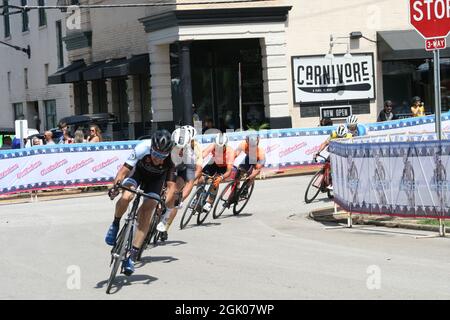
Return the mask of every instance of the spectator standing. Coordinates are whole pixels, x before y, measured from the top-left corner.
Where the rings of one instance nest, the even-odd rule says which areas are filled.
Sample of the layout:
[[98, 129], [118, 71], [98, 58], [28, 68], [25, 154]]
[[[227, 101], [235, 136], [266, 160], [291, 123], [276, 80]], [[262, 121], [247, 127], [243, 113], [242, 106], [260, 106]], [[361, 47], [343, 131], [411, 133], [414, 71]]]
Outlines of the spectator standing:
[[417, 96], [414, 96], [412, 100], [411, 112], [413, 117], [417, 117], [424, 116], [425, 114], [425, 109], [424, 105], [421, 101], [421, 98]]
[[97, 125], [91, 125], [90, 128], [90, 134], [88, 138], [87, 137], [87, 142], [92, 143], [102, 142], [103, 141], [100, 129]]
[[7, 136], [4, 136], [3, 139], [3, 143], [1, 148], [0, 149], [12, 149], [12, 141], [11, 137]]
[[74, 143], [84, 143], [87, 141], [84, 139], [84, 135], [83, 130], [79, 129], [75, 132], [74, 137]]
[[37, 137], [33, 137], [32, 142], [32, 146], [42, 145], [42, 140]]
[[320, 121], [320, 126], [332, 126], [333, 124], [332, 120], [330, 119], [332, 118], [325, 117], [327, 118], [322, 118]]
[[53, 133], [50, 131], [45, 131], [44, 134], [45, 143], [46, 145], [55, 144], [55, 142], [53, 140]]
[[192, 104], [193, 120], [194, 125], [195, 123], [196, 122], [201, 121], [200, 116], [198, 115], [196, 106], [193, 104]]
[[59, 128], [62, 132], [63, 133], [58, 142], [58, 143], [69, 144], [74, 142], [74, 140], [70, 135], [68, 128], [68, 125], [64, 122], [60, 122], [58, 126]]
[[206, 130], [207, 132], [208, 130], [213, 128], [213, 122], [212, 118], [208, 117], [205, 117], [204, 124], [204, 126], [202, 130], [202, 134], [205, 134]]
[[380, 111], [377, 121], [380, 122], [388, 121], [397, 119], [396, 118], [396, 117], [392, 110], [392, 101], [388, 100], [384, 102], [384, 109]]

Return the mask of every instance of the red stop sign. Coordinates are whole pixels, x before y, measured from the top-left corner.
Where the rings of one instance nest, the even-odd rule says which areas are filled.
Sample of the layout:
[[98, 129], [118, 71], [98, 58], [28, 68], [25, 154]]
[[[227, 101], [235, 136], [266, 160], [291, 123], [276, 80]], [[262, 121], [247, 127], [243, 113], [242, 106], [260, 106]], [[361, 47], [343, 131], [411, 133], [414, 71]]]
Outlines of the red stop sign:
[[450, 0], [409, 0], [410, 4], [410, 22], [415, 29], [426, 39], [433, 38], [439, 38], [446, 37], [450, 31]]

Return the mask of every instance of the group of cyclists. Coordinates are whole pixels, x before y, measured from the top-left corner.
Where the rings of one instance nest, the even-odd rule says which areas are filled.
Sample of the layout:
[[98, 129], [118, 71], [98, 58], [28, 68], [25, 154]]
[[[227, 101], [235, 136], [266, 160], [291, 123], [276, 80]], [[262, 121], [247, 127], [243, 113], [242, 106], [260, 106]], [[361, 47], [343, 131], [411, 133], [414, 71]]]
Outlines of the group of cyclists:
[[[314, 160], [316, 161], [318, 155], [329, 146], [330, 142], [335, 139], [348, 139], [353, 137], [362, 136], [366, 136], [367, 132], [366, 128], [362, 125], [358, 125], [358, 119], [355, 115], [351, 115], [346, 118], [346, 124], [340, 124], [330, 135], [320, 146], [318, 152], [314, 156]], [[331, 171], [330, 173], [330, 177], [328, 177], [329, 184], [327, 188], [332, 191], [333, 189], [331, 177]]]
[[[214, 142], [203, 150], [195, 138], [197, 133], [196, 129], [191, 126], [183, 126], [175, 130], [172, 134], [166, 130], [157, 130], [150, 139], [141, 141], [134, 149], [115, 177], [113, 186], [108, 193], [111, 201], [120, 194], [118, 185], [126, 183], [134, 188], [138, 187], [146, 193], [154, 193], [160, 195], [165, 190], [166, 209], [162, 216], [161, 222], [157, 225], [157, 229], [161, 234], [161, 240], [167, 240], [167, 231], [175, 218], [178, 210], [183, 208], [183, 203], [187, 199], [196, 183], [203, 183], [204, 174], [213, 178], [209, 197], [203, 207], [203, 211], [209, 212], [215, 200], [220, 183], [231, 177], [236, 159], [241, 153], [245, 152], [245, 160], [239, 165], [240, 169], [246, 171], [249, 183], [254, 183], [255, 179], [265, 164], [265, 150], [259, 146], [260, 138], [258, 133], [249, 133], [244, 141], [234, 150], [229, 144], [229, 139], [227, 133], [218, 133], [215, 137]], [[134, 265], [149, 228], [152, 215], [155, 211], [157, 204], [156, 200], [146, 199], [141, 205], [138, 212], [138, 225], [129, 255], [123, 262], [122, 269], [125, 275], [131, 275], [134, 271]], [[120, 221], [135, 195], [128, 191], [123, 191], [121, 197], [116, 203], [113, 221], [106, 234], [105, 241], [109, 246], [114, 246], [120, 226]], [[341, 124], [320, 147], [314, 158], [328, 146], [331, 140], [339, 138], [349, 138], [367, 134], [364, 126], [359, 126], [357, 116], [352, 115], [347, 118], [346, 124]], [[212, 157], [203, 168], [204, 159]]]
[[[201, 183], [204, 178], [203, 174], [213, 177], [212, 186], [209, 197], [202, 210], [209, 213], [215, 200], [220, 183], [232, 175], [235, 159], [243, 152], [247, 155], [240, 168], [248, 173], [247, 178], [251, 184], [265, 164], [265, 150], [259, 146], [260, 139], [257, 133], [249, 133], [244, 141], [234, 150], [229, 144], [229, 139], [227, 133], [218, 133], [215, 137], [214, 142], [203, 150], [195, 138], [197, 131], [193, 126], [183, 126], [175, 130], [172, 134], [166, 130], [157, 130], [150, 139], [141, 141], [134, 149], [115, 177], [113, 186], [108, 193], [111, 200], [119, 195], [119, 184], [126, 184], [134, 188], [138, 187], [146, 193], [154, 193], [160, 195], [165, 190], [166, 209], [157, 228], [161, 235], [161, 240], [167, 240], [167, 232], [176, 215], [178, 210], [182, 208], [184, 200], [189, 196], [196, 182]], [[146, 199], [141, 205], [138, 212], [138, 223], [129, 256], [123, 261], [122, 269], [125, 275], [131, 275], [134, 271], [134, 264], [148, 231], [152, 215], [156, 208], [157, 204], [156, 200]], [[106, 234], [105, 243], [114, 247], [120, 227], [120, 221], [134, 197], [134, 194], [128, 191], [123, 191], [120, 198], [116, 203], [113, 221]], [[211, 154], [211, 158], [203, 169], [203, 163]]]

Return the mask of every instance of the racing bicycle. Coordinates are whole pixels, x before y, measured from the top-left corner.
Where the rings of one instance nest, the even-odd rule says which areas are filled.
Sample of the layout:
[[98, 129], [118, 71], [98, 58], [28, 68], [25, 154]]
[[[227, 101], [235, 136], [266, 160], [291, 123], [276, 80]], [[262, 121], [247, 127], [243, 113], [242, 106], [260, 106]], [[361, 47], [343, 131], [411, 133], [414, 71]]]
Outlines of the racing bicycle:
[[[314, 175], [309, 183], [305, 193], [305, 202], [308, 204], [315, 200], [320, 192], [327, 193], [328, 198], [333, 199], [332, 191], [328, 188], [331, 184], [331, 164], [329, 158], [326, 158], [319, 154], [316, 156], [318, 156], [325, 160], [323, 167]], [[317, 158], [314, 158], [314, 161], [317, 162]]]
[[[250, 170], [246, 171], [245, 169], [241, 168], [236, 168], [237, 172], [235, 178], [231, 182], [227, 184], [225, 188], [221, 193], [214, 207], [213, 214], [213, 218], [216, 219], [220, 217], [226, 209], [233, 207], [233, 214], [236, 215], [240, 214], [247, 204], [253, 192], [254, 188], [254, 183], [250, 183], [249, 180], [245, 179], [252, 170], [253, 170], [253, 166], [251, 166]], [[239, 185], [243, 177], [244, 181], [240, 187]]]
[[184, 229], [191, 219], [193, 215], [198, 214], [197, 219], [197, 224], [200, 225], [204, 222], [209, 213], [203, 211], [203, 207], [211, 194], [213, 186], [211, 182], [216, 176], [213, 177], [203, 173], [203, 182], [198, 186], [196, 191], [189, 201], [183, 214], [180, 224], [180, 229]]
[[[135, 194], [136, 196], [132, 204], [131, 210], [129, 211], [124, 225], [121, 229], [117, 237], [115, 244], [111, 250], [111, 258], [110, 265], [112, 267], [109, 279], [107, 285], [106, 293], [109, 294], [118, 270], [122, 263], [127, 257], [132, 247], [133, 237], [137, 224], [137, 216], [139, 204], [142, 197], [154, 200], [158, 202], [155, 212], [160, 208], [165, 209], [165, 204], [157, 193], [145, 193], [139, 189], [133, 189], [118, 183], [116, 187], [130, 192]], [[123, 271], [121, 268], [121, 274]]]

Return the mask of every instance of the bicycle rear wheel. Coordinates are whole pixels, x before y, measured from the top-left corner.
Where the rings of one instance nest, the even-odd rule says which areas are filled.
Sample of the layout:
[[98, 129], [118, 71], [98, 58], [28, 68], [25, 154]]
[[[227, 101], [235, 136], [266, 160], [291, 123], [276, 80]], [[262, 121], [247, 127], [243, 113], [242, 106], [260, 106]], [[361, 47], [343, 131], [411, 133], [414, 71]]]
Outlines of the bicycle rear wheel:
[[229, 183], [221, 193], [219, 199], [217, 200], [213, 210], [213, 218], [216, 219], [220, 217], [223, 213], [225, 210], [229, 208], [231, 204], [230, 201], [231, 201], [232, 189], [234, 182], [234, 181]]
[[132, 225], [132, 223], [127, 223], [123, 228], [120, 233], [115, 245], [111, 251], [112, 257], [112, 269], [108, 281], [107, 286], [106, 293], [109, 294], [114, 280], [116, 276], [119, 267], [122, 261], [125, 259], [126, 249], [128, 245], [128, 241], [130, 240], [130, 236]]
[[210, 195], [209, 191], [208, 193], [203, 193], [199, 195], [199, 204], [198, 208], [197, 225], [201, 225], [205, 220], [209, 214], [212, 210], [212, 208], [214, 205], [214, 203], [212, 203], [211, 209], [207, 212], [203, 211], [203, 206], [206, 202], [208, 198]]
[[237, 199], [233, 207], [233, 214], [236, 215], [240, 214], [247, 204], [253, 192], [255, 184], [253, 182], [250, 186], [247, 181], [245, 181], [239, 190], [237, 196], [236, 194], [236, 199]]
[[199, 205], [198, 200], [199, 199], [202, 192], [203, 192], [202, 188], [198, 188], [194, 195], [191, 198], [188, 203], [185, 210], [184, 211], [180, 224], [180, 229], [184, 229], [190, 221], [192, 217], [198, 210]]
[[161, 220], [162, 215], [161, 208], [158, 207], [154, 212], [152, 216], [151, 222], [149, 230], [150, 236], [150, 242], [148, 243], [153, 243], [153, 246], [156, 246], [159, 234], [159, 231], [157, 230], [157, 226]]
[[305, 193], [305, 203], [309, 204], [310, 203], [316, 198], [320, 191], [320, 188], [316, 186], [321, 186], [322, 182], [317, 179], [323, 179], [323, 174], [322, 170], [319, 170], [313, 177], [309, 183], [307, 189]]

